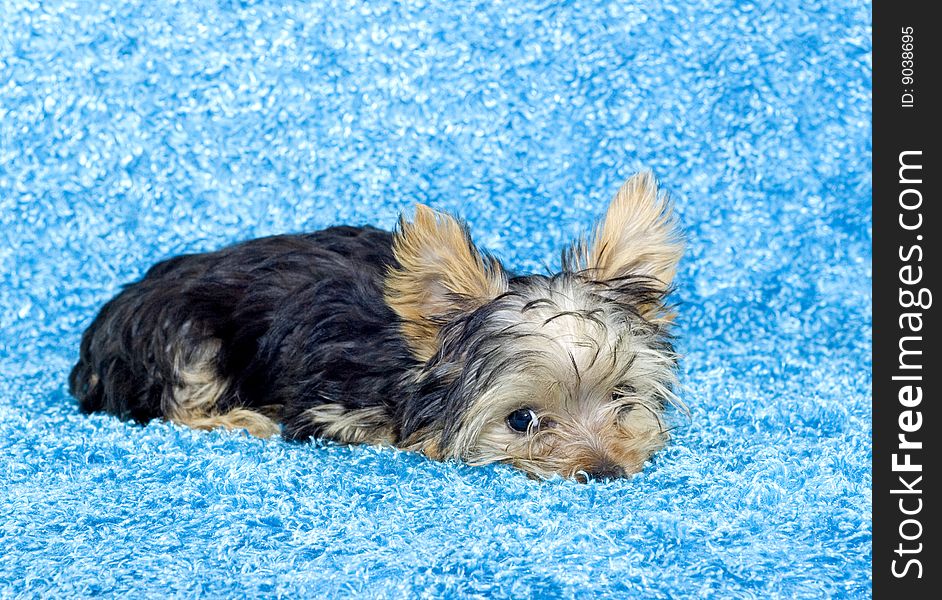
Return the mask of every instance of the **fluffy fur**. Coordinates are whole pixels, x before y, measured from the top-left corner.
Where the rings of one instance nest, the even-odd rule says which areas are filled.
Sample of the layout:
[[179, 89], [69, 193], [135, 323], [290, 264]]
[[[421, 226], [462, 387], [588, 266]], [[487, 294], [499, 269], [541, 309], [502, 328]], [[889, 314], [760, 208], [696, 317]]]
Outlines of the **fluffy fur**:
[[472, 464], [509, 463], [533, 476], [618, 477], [633, 473], [668, 440], [660, 415], [674, 395], [676, 360], [668, 332], [672, 316], [664, 301], [683, 248], [668, 204], [648, 172], [631, 178], [617, 194], [590, 242], [578, 242], [564, 254], [563, 271], [554, 275], [513, 276], [494, 258], [480, 253], [459, 221], [421, 205], [393, 234], [370, 227], [336, 227], [314, 233], [254, 239], [213, 253], [179, 256], [158, 264], [105, 305], [83, 337], [80, 358], [71, 375], [70, 388], [85, 412], [104, 411], [143, 423], [158, 417], [198, 428], [242, 428], [259, 437], [280, 434], [293, 441], [319, 437], [346, 443], [393, 444], [438, 459], [459, 459]]

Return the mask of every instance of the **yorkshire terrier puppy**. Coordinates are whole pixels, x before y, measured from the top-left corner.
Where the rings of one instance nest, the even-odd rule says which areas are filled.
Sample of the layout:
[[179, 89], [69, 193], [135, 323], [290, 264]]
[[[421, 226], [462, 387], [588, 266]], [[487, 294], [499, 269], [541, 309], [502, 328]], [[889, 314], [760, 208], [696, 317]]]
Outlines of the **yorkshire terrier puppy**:
[[280, 435], [289, 440], [324, 438], [344, 443], [389, 444], [440, 460], [457, 459], [477, 466], [502, 461], [540, 478], [556, 474], [580, 480], [617, 478], [635, 473], [668, 439], [661, 415], [674, 396], [676, 361], [669, 333], [673, 313], [665, 301], [683, 247], [667, 198], [659, 194], [652, 174], [643, 172], [625, 182], [589, 241], [579, 241], [563, 253], [562, 272], [552, 275], [514, 275], [474, 245], [466, 227], [451, 217], [419, 204], [411, 221], [401, 219], [395, 233], [368, 227], [339, 226], [308, 234], [276, 236], [247, 241], [213, 253], [183, 255], [161, 262], [107, 303], [83, 336], [79, 361], [70, 375], [70, 390], [84, 412], [103, 411], [142, 423], [161, 418], [200, 429], [244, 429], [256, 437]]

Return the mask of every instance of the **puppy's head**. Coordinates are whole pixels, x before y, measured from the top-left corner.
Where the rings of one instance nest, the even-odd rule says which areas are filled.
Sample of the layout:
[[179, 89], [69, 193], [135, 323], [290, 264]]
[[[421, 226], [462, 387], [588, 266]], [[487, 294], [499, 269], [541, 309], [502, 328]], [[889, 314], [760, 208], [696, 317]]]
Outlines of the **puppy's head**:
[[668, 440], [661, 416], [666, 403], [674, 400], [676, 358], [668, 331], [673, 316], [664, 301], [683, 249], [667, 199], [659, 194], [652, 175], [644, 172], [630, 179], [618, 192], [590, 242], [577, 242], [563, 255], [563, 272], [553, 275], [510, 276], [498, 261], [481, 253], [470, 240], [467, 230], [452, 218], [420, 205], [412, 222], [401, 221], [393, 249], [400, 266], [388, 273], [385, 298], [400, 318], [401, 330], [416, 357], [425, 364], [414, 380], [414, 393], [400, 404], [401, 444], [437, 458], [457, 458], [472, 464], [507, 462], [538, 478], [556, 474], [577, 479], [622, 477], [636, 472]]

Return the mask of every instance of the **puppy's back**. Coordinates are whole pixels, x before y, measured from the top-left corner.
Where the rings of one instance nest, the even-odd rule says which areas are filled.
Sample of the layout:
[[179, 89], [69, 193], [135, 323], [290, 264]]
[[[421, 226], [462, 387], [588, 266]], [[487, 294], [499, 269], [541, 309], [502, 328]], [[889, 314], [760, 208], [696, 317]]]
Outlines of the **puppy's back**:
[[276, 324], [276, 314], [305, 290], [349, 288], [381, 302], [382, 281], [392, 261], [391, 234], [374, 228], [336, 227], [309, 234], [276, 236], [248, 241], [215, 252], [176, 256], [152, 266], [141, 280], [127, 286], [105, 305], [83, 335], [79, 360], [70, 374], [70, 390], [85, 413], [102, 411], [142, 423], [160, 417], [202, 428], [221, 426], [246, 428], [259, 435], [274, 435], [284, 407], [267, 393], [272, 384], [272, 344], [264, 339]]

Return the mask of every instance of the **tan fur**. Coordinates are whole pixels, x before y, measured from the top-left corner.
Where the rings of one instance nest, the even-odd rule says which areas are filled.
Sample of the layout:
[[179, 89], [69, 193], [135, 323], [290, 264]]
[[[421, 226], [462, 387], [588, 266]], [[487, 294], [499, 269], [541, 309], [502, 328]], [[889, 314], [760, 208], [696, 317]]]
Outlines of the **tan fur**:
[[205, 343], [197, 349], [177, 358], [177, 371], [178, 383], [173, 387], [172, 397], [165, 399], [165, 413], [170, 421], [198, 429], [211, 430], [220, 427], [228, 429], [244, 429], [250, 434], [257, 437], [271, 437], [280, 434], [280, 427], [276, 420], [260, 412], [243, 408], [237, 408], [224, 413], [218, 412], [217, 404], [221, 395], [226, 388], [227, 382], [220, 378], [214, 366], [214, 361], [220, 345], [217, 339]]
[[220, 347], [219, 340], [210, 340], [198, 347], [185, 352], [178, 353], [175, 362], [175, 368], [177, 379], [173, 389], [172, 398], [165, 399], [165, 412], [169, 414], [179, 413], [208, 414], [213, 411], [220, 396], [226, 388], [226, 382], [219, 377], [214, 362]]
[[348, 409], [338, 404], [326, 404], [305, 410], [302, 417], [309, 422], [323, 427], [320, 436], [344, 443], [392, 444], [395, 440], [395, 435], [390, 423], [390, 418], [381, 407], [373, 407], [355, 410]]
[[506, 291], [506, 278], [496, 261], [487, 260], [474, 247], [465, 229], [453, 218], [418, 204], [412, 222], [400, 221], [400, 230], [395, 236], [393, 250], [401, 268], [391, 270], [386, 279], [385, 296], [387, 303], [402, 320], [402, 331], [417, 358], [424, 361], [433, 356], [437, 348], [436, 340], [441, 322], [457, 311], [472, 310]]
[[433, 460], [444, 460], [446, 457], [441, 448], [440, 443], [440, 432], [436, 432], [424, 430], [414, 434], [407, 439], [397, 444], [397, 447], [403, 450], [411, 451], [420, 453]]
[[580, 252], [580, 267], [593, 270], [593, 276], [601, 281], [631, 274], [653, 276], [666, 287], [671, 283], [675, 275], [677, 265], [683, 252], [683, 246], [667, 195], [659, 193], [654, 175], [649, 170], [635, 175], [625, 182], [611, 202], [603, 222], [597, 227], [591, 244]]
[[222, 427], [229, 430], [244, 429], [252, 436], [266, 438], [279, 435], [281, 430], [279, 424], [267, 416], [249, 409], [237, 408], [223, 414], [201, 416], [195, 413], [186, 413], [172, 417], [171, 420], [177, 423], [201, 430], [210, 430]]

